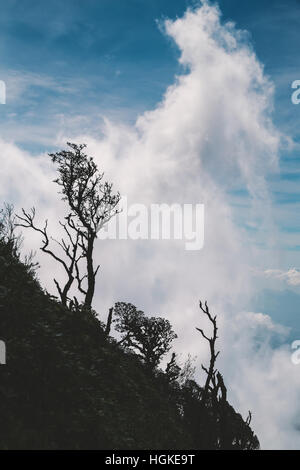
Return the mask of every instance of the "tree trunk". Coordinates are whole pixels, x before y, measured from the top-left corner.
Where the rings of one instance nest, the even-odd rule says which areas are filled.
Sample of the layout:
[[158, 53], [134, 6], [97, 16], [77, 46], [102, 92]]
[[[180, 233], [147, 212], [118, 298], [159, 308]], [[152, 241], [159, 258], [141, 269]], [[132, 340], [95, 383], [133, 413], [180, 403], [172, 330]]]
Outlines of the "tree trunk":
[[91, 309], [92, 305], [92, 301], [94, 296], [95, 286], [95, 275], [93, 263], [93, 252], [94, 246], [95, 236], [96, 235], [93, 234], [89, 235], [89, 236], [86, 255], [87, 267], [87, 280], [88, 284], [85, 299], [84, 305], [87, 309]]

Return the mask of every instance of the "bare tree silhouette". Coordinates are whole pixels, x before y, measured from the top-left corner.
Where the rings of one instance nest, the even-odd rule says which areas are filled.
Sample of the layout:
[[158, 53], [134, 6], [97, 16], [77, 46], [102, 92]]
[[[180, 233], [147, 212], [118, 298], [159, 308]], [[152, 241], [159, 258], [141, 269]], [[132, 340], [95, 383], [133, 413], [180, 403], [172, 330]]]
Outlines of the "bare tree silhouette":
[[[42, 235], [42, 245], [40, 248], [43, 252], [49, 255], [59, 263], [62, 265], [67, 275], [67, 280], [62, 287], [54, 277], [54, 282], [58, 291], [62, 304], [66, 306], [69, 300], [68, 294], [75, 278], [74, 275], [75, 267], [83, 257], [79, 244], [79, 234], [71, 213], [65, 218], [66, 223], [59, 222], [63, 229], [66, 236], [59, 241], [48, 235], [48, 221], [46, 220], [43, 228], [40, 228], [35, 225], [35, 208], [32, 208], [30, 212], [26, 212], [23, 208], [22, 211], [23, 216], [17, 216], [19, 221], [16, 225], [21, 227], [30, 228]], [[57, 243], [66, 257], [62, 257], [51, 249], [50, 248], [50, 241]]]
[[[83, 276], [80, 274], [79, 263], [75, 262], [76, 277], [79, 291], [84, 295], [84, 306], [89, 309], [91, 308], [95, 289], [95, 280], [100, 266], [94, 267], [94, 244], [98, 233], [110, 219], [118, 213], [117, 206], [120, 200], [120, 193], [113, 194], [112, 189], [112, 183], [103, 182], [104, 173], [100, 173], [96, 164], [92, 158], [87, 156], [83, 151], [87, 146], [84, 144], [76, 145], [78, 144], [67, 142], [69, 150], [63, 150], [55, 153], [49, 154], [52, 159], [53, 163], [57, 165], [58, 178], [54, 181], [61, 187], [62, 198], [67, 201], [71, 211], [71, 217], [77, 218], [74, 227], [78, 236], [78, 244], [82, 252], [82, 256], [86, 262], [86, 272]], [[86, 279], [88, 286], [84, 287], [83, 282]]]
[[220, 352], [215, 352], [215, 346], [217, 338], [218, 338], [217, 333], [218, 329], [216, 320], [218, 316], [211, 316], [206, 300], [204, 306], [200, 300], [199, 304], [201, 311], [206, 315], [213, 326], [213, 333], [212, 337], [208, 337], [203, 330], [197, 327], [196, 328], [201, 334], [204, 339], [208, 341], [210, 349], [210, 363], [208, 368], [202, 365], [202, 369], [206, 372], [207, 376], [204, 388], [203, 395], [203, 400], [206, 400], [210, 391], [212, 390], [212, 386], [215, 387], [216, 381], [216, 372], [215, 366], [216, 360]]
[[[34, 230], [42, 235], [42, 245], [40, 249], [58, 262], [66, 272], [67, 278], [63, 285], [54, 279], [61, 301], [65, 305], [79, 305], [77, 297], [69, 298], [69, 292], [75, 280], [79, 291], [83, 296], [83, 307], [91, 310], [95, 289], [95, 281], [100, 266], [94, 267], [94, 245], [98, 233], [112, 217], [119, 212], [117, 206], [120, 200], [120, 194], [112, 192], [112, 183], [103, 180], [104, 173], [100, 173], [97, 166], [92, 157], [87, 156], [84, 152], [85, 144], [78, 144], [67, 142], [69, 149], [49, 154], [53, 162], [57, 167], [58, 177], [54, 180], [61, 188], [62, 199], [68, 201], [69, 211], [63, 222], [59, 221], [65, 235], [59, 240], [49, 236], [47, 219], [42, 229], [35, 224], [35, 211], [34, 207], [29, 212], [22, 209], [22, 216], [17, 216], [19, 221], [17, 225]], [[50, 242], [55, 242], [61, 250], [61, 255], [50, 246]], [[85, 269], [82, 274], [82, 265], [85, 261]]]
[[[218, 337], [217, 316], [212, 316], [205, 300], [204, 307], [201, 301], [199, 302], [200, 310], [206, 315], [213, 327], [212, 337], [207, 336], [201, 328], [195, 327], [206, 341], [208, 341], [210, 349], [210, 360], [209, 367], [201, 366], [207, 375], [204, 387], [202, 391], [201, 398], [202, 408], [208, 422], [209, 422], [211, 412], [218, 418], [214, 421], [218, 423], [218, 438], [216, 444], [216, 448], [228, 449], [232, 448], [245, 449], [255, 449], [259, 447], [259, 443], [257, 438], [250, 427], [252, 416], [250, 410], [245, 421], [240, 414], [235, 414], [235, 419], [233, 422], [234, 410], [227, 400], [227, 389], [224, 383], [222, 374], [214, 367], [220, 351], [216, 352], [216, 341]], [[205, 432], [204, 434], [203, 441], [205, 443]]]

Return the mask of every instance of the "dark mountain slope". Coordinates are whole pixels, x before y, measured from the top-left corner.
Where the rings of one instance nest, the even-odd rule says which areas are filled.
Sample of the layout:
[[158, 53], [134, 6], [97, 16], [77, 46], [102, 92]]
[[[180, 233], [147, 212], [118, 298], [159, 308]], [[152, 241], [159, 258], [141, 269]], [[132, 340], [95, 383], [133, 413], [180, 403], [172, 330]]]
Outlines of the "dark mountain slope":
[[21, 262], [11, 243], [0, 239], [0, 334], [7, 347], [7, 364], [0, 366], [0, 414], [1, 424], [0, 449], [111, 449], [250, 448], [257, 448], [259, 444], [251, 429], [225, 400], [219, 405], [211, 399], [204, 407], [201, 401], [201, 388], [193, 381], [188, 381], [182, 386], [175, 382], [171, 384], [166, 374], [160, 371], [152, 371], [134, 354], [124, 350], [111, 338], [106, 337], [103, 326], [93, 313], [75, 309], [71, 310], [64, 307], [41, 288], [30, 267]]

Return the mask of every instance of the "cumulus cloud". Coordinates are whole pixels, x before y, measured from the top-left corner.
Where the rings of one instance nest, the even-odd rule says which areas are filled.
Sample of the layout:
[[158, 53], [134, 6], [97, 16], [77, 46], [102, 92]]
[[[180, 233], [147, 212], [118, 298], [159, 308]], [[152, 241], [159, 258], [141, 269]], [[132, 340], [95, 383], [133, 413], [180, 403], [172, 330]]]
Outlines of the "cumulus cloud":
[[[113, 302], [120, 300], [133, 302], [147, 313], [164, 315], [170, 319], [179, 336], [176, 347], [179, 352], [197, 354], [199, 363], [208, 359], [207, 345], [202, 342], [194, 327], [204, 323], [197, 306], [198, 299], [207, 299], [213, 311], [219, 314], [221, 365], [232, 391], [229, 396], [245, 414], [250, 406], [254, 413], [253, 425], [264, 447], [283, 448], [289, 440], [296, 442], [298, 433], [292, 422], [294, 399], [300, 388], [295, 366], [291, 366], [287, 350], [282, 348], [274, 351], [270, 342], [265, 340], [263, 351], [254, 347], [258, 325], [267, 334], [285, 335], [284, 331], [263, 314], [241, 313], [256, 287], [249, 266], [260, 262], [257, 251], [244, 231], [237, 225], [226, 192], [237, 185], [246, 187], [252, 199], [248, 215], [249, 222], [259, 220], [263, 235], [272, 224], [272, 210], [266, 180], [270, 172], [277, 171], [281, 135], [274, 127], [271, 119], [273, 87], [249, 44], [246, 33], [240, 31], [231, 23], [221, 23], [219, 8], [204, 3], [200, 8], [187, 11], [182, 18], [165, 21], [164, 31], [177, 45], [180, 51], [180, 61], [185, 70], [167, 90], [161, 102], [152, 110], [140, 115], [133, 127], [105, 120], [98, 139], [88, 134], [78, 135], [75, 141], [88, 143], [88, 150], [118, 190], [128, 198], [128, 203], [194, 203], [205, 203], [205, 247], [199, 252], [187, 252], [180, 241], [120, 240], [102, 240], [98, 242], [96, 255], [101, 267], [94, 305], [103, 319]], [[33, 158], [12, 144], [1, 141], [1, 150], [7, 159], [1, 180], [1, 197], [8, 200], [13, 196], [16, 206], [35, 205], [41, 218], [48, 216], [54, 228], [56, 216], [63, 209], [52, 183], [52, 171], [44, 156]], [[49, 286], [56, 266], [43, 256], [41, 278]], [[285, 395], [282, 375], [293, 388], [291, 393]], [[27, 247], [36, 246], [37, 240], [27, 236]], [[60, 137], [55, 144], [64, 146], [68, 136]], [[285, 426], [279, 430], [283, 418]]]
[[294, 268], [290, 268], [288, 271], [284, 271], [279, 269], [268, 269], [264, 271], [264, 274], [269, 278], [273, 278], [281, 280], [292, 286], [296, 286], [300, 285], [300, 272], [298, 269]]

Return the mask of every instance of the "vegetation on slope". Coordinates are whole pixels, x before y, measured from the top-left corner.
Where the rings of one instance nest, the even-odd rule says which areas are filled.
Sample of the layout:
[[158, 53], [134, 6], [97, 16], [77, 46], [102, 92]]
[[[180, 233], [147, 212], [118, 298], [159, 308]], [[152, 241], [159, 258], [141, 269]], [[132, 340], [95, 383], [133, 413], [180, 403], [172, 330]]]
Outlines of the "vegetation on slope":
[[[30, 266], [22, 263], [13, 248], [13, 244], [2, 239], [0, 243], [0, 331], [7, 348], [7, 364], [0, 366], [0, 407], [1, 425], [0, 448], [5, 449], [181, 449], [258, 448], [258, 440], [248, 425], [221, 396], [214, 398], [212, 391], [203, 407], [203, 388], [190, 378], [180, 384], [170, 373], [147, 367], [142, 358], [106, 334], [104, 326], [97, 318], [93, 311], [76, 308], [71, 309], [64, 306], [41, 288]], [[177, 368], [175, 377], [180, 374]]]

